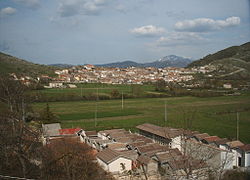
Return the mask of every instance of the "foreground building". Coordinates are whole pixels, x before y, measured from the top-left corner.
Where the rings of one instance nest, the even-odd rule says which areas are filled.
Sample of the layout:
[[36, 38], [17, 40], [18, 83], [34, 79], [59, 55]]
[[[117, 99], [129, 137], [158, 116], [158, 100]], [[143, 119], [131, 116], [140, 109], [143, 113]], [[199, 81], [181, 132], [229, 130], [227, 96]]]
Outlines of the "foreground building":
[[105, 170], [114, 174], [122, 173], [127, 171], [131, 171], [132, 169], [132, 158], [128, 156], [108, 148], [98, 153], [96, 157], [99, 164]]
[[59, 123], [43, 125], [43, 135], [46, 144], [63, 137], [73, 137], [78, 138], [80, 142], [88, 144], [96, 154], [96, 160], [102, 168], [113, 175], [117, 179], [128, 179], [132, 177], [139, 180], [143, 179], [154, 180], [163, 178], [164, 179], [204, 179], [208, 178], [209, 173], [218, 174], [222, 174], [226, 170], [230, 170], [239, 167], [250, 168], [250, 144], [245, 145], [239, 141], [229, 141], [228, 139], [211, 136], [206, 133], [200, 133], [196, 131], [188, 131], [183, 129], [179, 129], [167, 127], [161, 127], [147, 123], [136, 126], [139, 133], [134, 133], [121, 129], [115, 129], [99, 131], [85, 131], [79, 128], [62, 129]]

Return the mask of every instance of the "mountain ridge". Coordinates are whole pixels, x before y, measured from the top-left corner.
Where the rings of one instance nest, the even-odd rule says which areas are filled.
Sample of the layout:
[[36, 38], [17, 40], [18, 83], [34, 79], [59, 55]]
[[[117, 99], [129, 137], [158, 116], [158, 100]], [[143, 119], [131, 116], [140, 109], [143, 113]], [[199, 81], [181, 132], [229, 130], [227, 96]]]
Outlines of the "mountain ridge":
[[[248, 42], [238, 46], [232, 46], [216, 52], [217, 53], [210, 54], [198, 60], [194, 61], [187, 66], [189, 67], [193, 67], [197, 66], [208, 65], [208, 64], [213, 62], [217, 60], [228, 58], [234, 58], [241, 59], [245, 61], [250, 62], [250, 42]], [[244, 54], [245, 52], [245, 56]]]
[[41, 64], [36, 64], [10, 55], [0, 52], [0, 72], [4, 74], [13, 73], [14, 73], [19, 76], [24, 76], [24, 75], [33, 77], [37, 77], [39, 75], [46, 75], [55, 76], [54, 71], [59, 68]]
[[154, 67], [158, 68], [173, 67], [185, 67], [192, 62], [192, 60], [188, 58], [186, 58], [174, 55], [169, 55], [157, 60], [152, 62], [144, 63], [138, 63], [130, 60], [118, 62], [103, 64], [98, 64], [95, 66], [104, 67], [116, 67], [120, 68], [135, 67]]
[[238, 46], [232, 46], [219, 51], [213, 54], [210, 54], [204, 57], [199, 60], [195, 61], [188, 65], [188, 68], [195, 68], [203, 66], [213, 66], [215, 70], [212, 72], [213, 77], [227, 79], [235, 80], [250, 79], [250, 42], [248, 42]]

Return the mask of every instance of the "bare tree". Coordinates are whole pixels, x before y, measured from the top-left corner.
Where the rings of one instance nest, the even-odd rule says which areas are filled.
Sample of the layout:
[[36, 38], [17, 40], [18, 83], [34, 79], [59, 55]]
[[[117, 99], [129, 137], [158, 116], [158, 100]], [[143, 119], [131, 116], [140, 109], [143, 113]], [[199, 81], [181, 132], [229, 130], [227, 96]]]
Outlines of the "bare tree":
[[38, 167], [36, 163], [37, 161], [37, 154], [38, 150], [41, 146], [39, 139], [40, 134], [37, 130], [29, 127], [21, 120], [10, 112], [6, 111], [5, 114], [0, 113], [0, 129], [1, 127], [0, 136], [0, 159], [1, 161], [0, 170], [3, 174], [8, 175], [12, 175], [22, 177], [36, 177], [38, 172]]
[[43, 174], [42, 179], [56, 179], [87, 180], [91, 179], [96, 180], [102, 179], [104, 180], [111, 179], [111, 176], [104, 171], [99, 167], [95, 161], [95, 157], [93, 155], [93, 151], [90, 147], [85, 144], [80, 143], [74, 138], [63, 138], [58, 140], [53, 141], [47, 146], [43, 148], [42, 155], [43, 163], [42, 170]]
[[11, 112], [22, 112], [26, 98], [25, 100], [25, 93], [26, 87], [19, 81], [14, 80], [7, 76], [1, 75], [0, 78], [0, 101], [7, 104]]
[[31, 124], [24, 121], [24, 107], [23, 105], [26, 99], [25, 89], [20, 82], [9, 79], [9, 78], [0, 76], [0, 102], [1, 107], [0, 116], [0, 162], [0, 176], [12, 176], [25, 178], [46, 179], [70, 179], [74, 180], [77, 179], [84, 180], [111, 179], [94, 161], [90, 148], [83, 144], [76, 142], [66, 140], [58, 141], [45, 147], [42, 146], [40, 129], [31, 125]]

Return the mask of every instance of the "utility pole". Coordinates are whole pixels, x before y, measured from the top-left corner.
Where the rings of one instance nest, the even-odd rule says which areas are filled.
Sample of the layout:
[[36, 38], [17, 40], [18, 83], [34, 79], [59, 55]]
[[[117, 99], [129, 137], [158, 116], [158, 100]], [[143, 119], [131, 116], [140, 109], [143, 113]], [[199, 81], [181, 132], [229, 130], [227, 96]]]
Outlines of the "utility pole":
[[237, 111], [237, 140], [239, 140], [239, 113]]
[[81, 97], [83, 97], [82, 84], [81, 85]]
[[99, 96], [98, 87], [97, 90], [97, 94], [96, 98], [95, 111], [95, 128], [97, 124], [97, 118], [98, 104]]
[[122, 93], [122, 102], [121, 100], [122, 104], [122, 110], [124, 107], [124, 103], [123, 94], [123, 90]]
[[166, 126], [167, 120], [167, 112], [166, 101], [164, 101], [165, 103], [165, 118], [164, 123]]
[[97, 102], [96, 100], [95, 111], [95, 128], [97, 124]]
[[98, 102], [99, 98], [99, 89], [97, 87], [97, 91], [96, 94], [97, 92], [97, 97], [96, 98]]

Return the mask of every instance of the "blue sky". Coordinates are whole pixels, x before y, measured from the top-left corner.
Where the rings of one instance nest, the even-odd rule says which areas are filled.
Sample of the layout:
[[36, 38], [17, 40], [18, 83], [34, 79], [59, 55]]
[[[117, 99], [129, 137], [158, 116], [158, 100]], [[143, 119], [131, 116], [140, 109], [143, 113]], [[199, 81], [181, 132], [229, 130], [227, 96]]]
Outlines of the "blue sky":
[[249, 0], [142, 0], [0, 0], [0, 51], [24, 59], [37, 63], [46, 64], [58, 63], [79, 64], [86, 64], [84, 63], [96, 64], [128, 60], [132, 60], [138, 62], [149, 62], [171, 54], [198, 59], [210, 53], [212, 53], [230, 46], [237, 45], [250, 41], [250, 4]]

